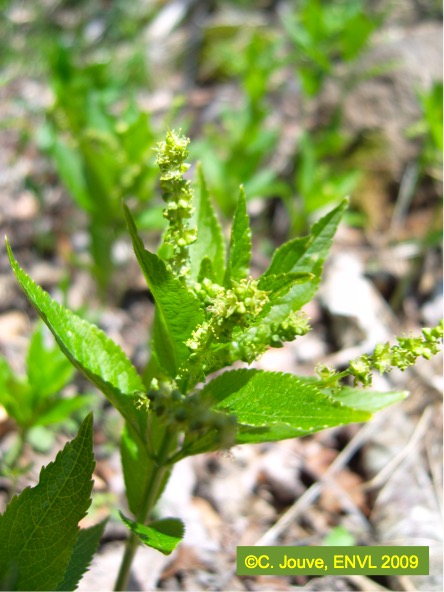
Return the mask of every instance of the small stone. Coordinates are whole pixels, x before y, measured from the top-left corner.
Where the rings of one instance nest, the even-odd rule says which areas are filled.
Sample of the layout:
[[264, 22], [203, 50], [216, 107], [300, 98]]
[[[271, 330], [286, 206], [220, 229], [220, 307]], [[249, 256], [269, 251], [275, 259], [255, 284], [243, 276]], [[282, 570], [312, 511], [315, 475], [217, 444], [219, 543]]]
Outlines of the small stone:
[[14, 340], [18, 337], [23, 337], [27, 335], [29, 331], [29, 319], [25, 313], [18, 311], [11, 311], [0, 315], [0, 343], [6, 343], [9, 341]]

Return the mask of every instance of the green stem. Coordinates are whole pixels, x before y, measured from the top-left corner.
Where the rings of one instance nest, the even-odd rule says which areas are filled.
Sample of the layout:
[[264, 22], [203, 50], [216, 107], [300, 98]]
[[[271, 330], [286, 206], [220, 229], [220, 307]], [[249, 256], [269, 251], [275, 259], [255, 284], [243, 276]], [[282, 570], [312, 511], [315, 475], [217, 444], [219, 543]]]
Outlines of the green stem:
[[324, 386], [329, 387], [333, 386], [337, 386], [338, 382], [344, 378], [350, 375], [350, 371], [347, 369], [343, 371], [335, 373], [334, 375], [326, 379], [322, 380], [317, 380], [316, 383], [316, 387], [320, 387]]
[[28, 428], [23, 428], [19, 430], [18, 439], [19, 437], [18, 445], [12, 458], [10, 461], [10, 467], [14, 470], [16, 469], [21, 458], [23, 454], [26, 443], [28, 431]]
[[16, 445], [12, 452], [11, 457], [9, 457], [7, 462], [8, 468], [12, 475], [11, 485], [8, 496], [8, 500], [11, 500], [13, 496], [17, 493], [17, 488], [19, 476], [19, 464], [23, 454], [27, 439], [28, 428], [20, 428], [18, 435], [18, 440]]
[[[166, 462], [167, 455], [171, 444], [172, 435], [167, 428], [161, 445], [159, 451], [156, 464], [153, 464], [150, 480], [148, 479], [147, 485], [142, 506], [136, 518], [136, 522], [144, 524], [149, 516], [156, 501], [159, 488], [162, 484], [166, 473], [169, 469], [169, 465]], [[124, 556], [123, 556], [119, 571], [114, 588], [115, 592], [127, 590], [127, 586], [132, 563], [138, 547], [139, 539], [134, 533], [131, 533], [126, 543]]]
[[133, 533], [131, 533], [127, 541], [123, 558], [120, 567], [117, 579], [115, 584], [114, 591], [122, 591], [127, 589], [127, 585], [130, 573], [130, 569], [138, 546], [138, 540], [137, 536]]

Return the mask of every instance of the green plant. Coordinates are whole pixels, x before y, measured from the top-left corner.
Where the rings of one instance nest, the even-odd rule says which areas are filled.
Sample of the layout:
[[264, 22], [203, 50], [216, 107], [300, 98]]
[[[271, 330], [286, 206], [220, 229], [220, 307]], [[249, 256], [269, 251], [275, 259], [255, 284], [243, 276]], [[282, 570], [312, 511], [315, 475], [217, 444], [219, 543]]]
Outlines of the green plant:
[[15, 69], [33, 74], [46, 72], [47, 68], [45, 53], [54, 51], [57, 45], [69, 45], [71, 51], [79, 55], [103, 55], [113, 51], [113, 78], [127, 87], [135, 82], [144, 84], [146, 80], [146, 60], [142, 38], [143, 26], [157, 14], [159, 8], [154, 1], [149, 7], [140, 2], [128, 3], [121, 0], [117, 0], [105, 10], [99, 4], [78, 0], [74, 2], [67, 0], [61, 0], [56, 3], [35, 3], [26, 6], [26, 13], [12, 0], [1, 0], [0, 5], [4, 24], [1, 45], [3, 63], [12, 63]]
[[121, 199], [133, 198], [139, 224], [145, 228], [161, 229], [164, 225], [161, 208], [153, 203], [148, 211], [146, 205], [154, 194], [157, 177], [154, 154], [150, 148], [156, 139], [149, 115], [139, 109], [135, 101], [127, 101], [124, 109], [117, 101], [123, 96], [110, 74], [108, 62], [95, 62], [81, 66], [73, 58], [68, 50], [61, 45], [57, 45], [51, 60], [51, 82], [56, 100], [48, 113], [46, 125], [40, 134], [40, 144], [52, 158], [59, 176], [76, 204], [87, 213], [90, 239], [90, 250], [93, 262], [92, 271], [103, 294], [109, 283], [114, 265], [112, 248], [124, 228], [122, 220], [120, 204]]
[[[325, 82], [336, 77], [339, 96], [335, 101], [327, 121], [313, 129], [303, 131], [298, 143], [295, 158], [295, 182], [296, 198], [283, 196], [289, 212], [293, 232], [302, 232], [327, 207], [332, 207], [346, 195], [353, 194], [362, 175], [351, 163], [357, 149], [362, 148], [362, 138], [350, 138], [344, 134], [342, 122], [342, 110], [346, 94], [361, 80], [380, 74], [391, 65], [385, 65], [367, 69], [355, 68], [351, 65], [368, 46], [371, 36], [384, 20], [386, 14], [368, 9], [363, 1], [337, 0], [328, 2], [302, 0], [292, 12], [282, 14], [281, 21], [286, 34], [288, 46], [286, 61], [294, 70], [301, 82], [301, 110], [303, 114], [309, 112], [310, 101], [321, 92]], [[348, 212], [346, 221], [361, 224], [364, 219], [360, 214]]]
[[438, 180], [442, 180], [443, 148], [443, 82], [435, 82], [428, 91], [420, 93], [419, 98], [422, 114], [421, 119], [407, 130], [410, 137], [420, 137], [422, 141], [422, 147], [419, 161], [422, 173], [425, 173]]
[[402, 371], [415, 364], [419, 357], [429, 359], [440, 351], [443, 334], [443, 321], [433, 329], [427, 328], [422, 328], [422, 337], [397, 337], [398, 344], [391, 346], [390, 343], [378, 344], [371, 355], [365, 354], [351, 361], [348, 368], [341, 372], [326, 366], [318, 366], [316, 370], [323, 384], [334, 389], [338, 389], [338, 384], [344, 377], [353, 377], [355, 386], [360, 384], [366, 387], [372, 384], [372, 370], [376, 370], [381, 373], [389, 372], [394, 368], [398, 368]]
[[245, 182], [245, 191], [249, 198], [259, 197], [264, 198], [276, 195], [287, 195], [288, 188], [269, 164], [276, 148], [278, 137], [277, 129], [270, 121], [270, 111], [269, 98], [272, 76], [281, 68], [282, 60], [279, 54], [281, 44], [275, 35], [260, 29], [240, 28], [232, 38], [219, 40], [215, 44], [211, 37], [208, 43], [208, 51], [204, 53], [206, 67], [237, 79], [241, 87], [239, 106], [228, 105], [222, 110], [219, 122], [206, 126], [204, 139], [193, 142], [192, 155], [202, 162], [209, 188], [219, 207], [226, 216], [232, 216], [237, 204], [238, 185]]
[[65, 446], [54, 462], [41, 470], [39, 484], [33, 488], [28, 487], [12, 500], [0, 518], [0, 586], [2, 590], [75, 590], [83, 574], [87, 569], [102, 536], [106, 521], [89, 528], [79, 529], [78, 523], [84, 517], [91, 502], [91, 493], [93, 482], [91, 478], [94, 467], [93, 448], [93, 427], [92, 418], [90, 414], [84, 421], [76, 438]]
[[[221, 113], [220, 122], [206, 128], [205, 139], [194, 143], [192, 154], [202, 161], [210, 190], [224, 213], [231, 216], [236, 206], [237, 186], [246, 179], [245, 190], [248, 197], [280, 197], [288, 210], [292, 232], [305, 231], [311, 222], [326, 207], [335, 205], [356, 187], [359, 175], [346, 164], [344, 157], [347, 141], [341, 129], [341, 99], [337, 104], [329, 122], [316, 132], [303, 130], [295, 152], [296, 172], [294, 184], [270, 165], [277, 148], [277, 129], [269, 115], [271, 106], [276, 107], [273, 93], [288, 75], [288, 67], [293, 68], [302, 81], [301, 113], [303, 117], [314, 95], [318, 94], [325, 80], [332, 75], [337, 63], [354, 61], [367, 45], [371, 34], [382, 21], [383, 15], [366, 13], [362, 2], [336, 0], [330, 3], [303, 1], [288, 14], [282, 13], [281, 24], [283, 31], [278, 28], [248, 27], [238, 24], [215, 24], [205, 32], [207, 40], [203, 45], [201, 75], [204, 79], [213, 76], [237, 80], [242, 90], [242, 100], [238, 108], [231, 106]], [[348, 67], [341, 84], [341, 96], [361, 77], [373, 75], [377, 72], [356, 73]]]
[[290, 216], [292, 230], [297, 233], [305, 230], [310, 221], [317, 215], [326, 208], [332, 207], [342, 201], [344, 195], [351, 195], [356, 187], [360, 177], [360, 173], [357, 169], [347, 168], [344, 164], [342, 155], [346, 147], [345, 137], [341, 134], [337, 126], [333, 126], [334, 129], [319, 131], [315, 134], [303, 133], [299, 140], [295, 169], [295, 184], [297, 199], [289, 198], [285, 200]]
[[[277, 347], [309, 331], [308, 322], [301, 309], [315, 294], [334, 234], [346, 207], [345, 201], [316, 223], [308, 236], [292, 240], [277, 249], [267, 270], [258, 280], [250, 277], [251, 236], [244, 192], [240, 191], [227, 250], [201, 171], [198, 175], [198, 190], [194, 196], [190, 181], [185, 180], [188, 139], [169, 131], [165, 141], [159, 144], [157, 159], [161, 173], [161, 186], [168, 226], [157, 255], [145, 249], [129, 209], [125, 206], [125, 214], [135, 253], [155, 302], [155, 312], [151, 340], [151, 358], [141, 376], [121, 349], [102, 332], [53, 300], [20, 268], [8, 246], [12, 268], [25, 293], [55, 336], [62, 350], [72, 363], [96, 385], [126, 420], [121, 441], [121, 456], [128, 506], [133, 518], [122, 517], [130, 532], [115, 589], [124, 591], [139, 540], [165, 553], [170, 553], [183, 536], [183, 524], [173, 517], [150, 522], [153, 509], [165, 486], [174, 463], [188, 456], [237, 444], [271, 441], [302, 436], [328, 427], [369, 419], [374, 411], [403, 398], [404, 392], [378, 393], [342, 385], [341, 380], [345, 375], [321, 368], [319, 379], [247, 368], [227, 371], [207, 381], [210, 375], [239, 361], [251, 363], [269, 347]], [[402, 357], [385, 351], [368, 358], [369, 365], [362, 369], [353, 362], [349, 373], [365, 384], [370, 384], [370, 366], [385, 371], [410, 355], [427, 357], [438, 349], [442, 328], [424, 332], [426, 343], [402, 341]]]
[[70, 417], [73, 412], [84, 409], [90, 403], [90, 398], [82, 396], [62, 397], [59, 392], [71, 381], [74, 371], [73, 367], [60, 350], [57, 345], [48, 345], [45, 341], [44, 326], [40, 323], [36, 328], [31, 338], [27, 356], [27, 376], [19, 376], [13, 371], [5, 358], [0, 356], [0, 403], [16, 424], [18, 432], [18, 438], [16, 443], [2, 460], [2, 473], [13, 475], [21, 470], [18, 465], [25, 443], [32, 438], [32, 433], [36, 428], [64, 422]]
[[329, 2], [323, 2], [319, 0], [302, 0], [297, 10], [281, 20], [293, 48], [289, 60], [294, 65], [301, 82], [304, 94], [311, 97], [319, 92], [327, 76], [331, 74], [335, 65], [342, 62], [346, 62], [356, 59], [366, 46], [372, 33], [380, 24], [383, 18], [383, 14], [372, 14], [364, 9], [364, 1], [336, 0]]

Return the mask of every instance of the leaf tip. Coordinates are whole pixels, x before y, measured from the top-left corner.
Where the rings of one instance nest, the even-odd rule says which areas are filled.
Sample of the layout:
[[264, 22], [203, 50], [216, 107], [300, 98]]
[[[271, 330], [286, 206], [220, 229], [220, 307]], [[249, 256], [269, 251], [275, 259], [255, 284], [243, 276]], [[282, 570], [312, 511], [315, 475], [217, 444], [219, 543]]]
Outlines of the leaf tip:
[[15, 272], [16, 267], [18, 267], [18, 265], [13, 253], [8, 237], [5, 234], [5, 243], [8, 256], [11, 266], [14, 272]]
[[85, 426], [85, 429], [90, 428], [93, 424], [93, 413], [91, 410], [85, 417], [83, 421], [83, 425]]

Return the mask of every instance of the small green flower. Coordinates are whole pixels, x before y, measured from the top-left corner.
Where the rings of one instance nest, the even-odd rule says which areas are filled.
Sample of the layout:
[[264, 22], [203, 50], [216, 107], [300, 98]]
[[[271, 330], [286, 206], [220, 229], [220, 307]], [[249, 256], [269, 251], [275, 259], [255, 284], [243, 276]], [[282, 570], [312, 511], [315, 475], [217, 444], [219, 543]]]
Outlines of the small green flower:
[[[354, 376], [355, 384], [361, 384], [365, 386], [370, 386], [372, 381], [371, 369], [375, 369], [381, 373], [390, 372], [394, 367], [404, 371], [409, 367], [414, 365], [419, 357], [429, 359], [440, 351], [443, 334], [443, 322], [441, 321], [439, 325], [431, 329], [426, 327], [422, 329], [422, 337], [415, 337], [413, 336], [397, 338], [398, 343], [392, 346], [388, 343], [376, 345], [374, 352], [370, 355], [365, 355], [351, 361], [348, 369], [341, 373], [341, 378], [347, 375]], [[327, 380], [320, 374], [322, 381]]]
[[233, 281], [230, 288], [225, 288], [207, 278], [194, 285], [194, 292], [201, 301], [206, 310], [206, 320], [195, 329], [191, 337], [187, 342], [187, 346], [195, 352], [204, 346], [210, 338], [216, 342], [226, 342], [231, 340], [232, 331], [236, 328], [248, 327], [252, 321], [262, 310], [268, 300], [268, 293], [258, 288], [257, 281], [251, 278]]
[[323, 364], [317, 364], [315, 368], [316, 373], [322, 381], [328, 382], [335, 379], [335, 374], [336, 376], [337, 372], [334, 367], [325, 365]]
[[143, 410], [147, 412], [151, 410], [151, 406], [150, 399], [148, 398], [146, 393], [141, 391], [139, 391], [133, 394], [137, 395], [136, 396], [135, 407], [140, 410]]
[[296, 337], [304, 335], [310, 330], [308, 320], [305, 314], [299, 311], [295, 312], [292, 311], [286, 319], [277, 324], [271, 324], [271, 330], [273, 334], [273, 340], [276, 339], [281, 342], [293, 341]]
[[435, 327], [431, 329], [429, 328], [422, 328], [422, 332], [425, 339], [428, 343], [435, 343], [443, 339], [444, 326], [444, 322], [442, 319], [439, 324]]
[[194, 351], [197, 351], [203, 347], [208, 339], [210, 335], [211, 330], [211, 326], [210, 322], [206, 321], [198, 326], [193, 332], [191, 337], [186, 343], [187, 347]]
[[371, 360], [367, 355], [363, 355], [351, 361], [349, 365], [349, 372], [354, 378], [354, 385], [362, 384], [364, 386], [370, 386], [372, 382], [371, 367]]
[[389, 372], [392, 367], [392, 353], [391, 348], [388, 342], [384, 344], [378, 344], [375, 349], [372, 357], [373, 361], [373, 367], [381, 373]]
[[194, 210], [192, 205], [193, 195], [190, 181], [184, 179], [183, 176], [190, 166], [185, 161], [188, 156], [188, 149], [189, 139], [172, 131], [168, 131], [165, 141], [159, 143], [157, 147], [157, 163], [161, 171], [160, 182], [163, 200], [168, 204], [163, 213], [169, 224], [163, 238], [163, 243], [159, 250], [159, 254], [168, 264], [170, 270], [179, 278], [185, 277], [189, 272], [189, 262], [188, 247], [198, 238], [196, 229], [188, 227], [187, 221], [192, 215]]

